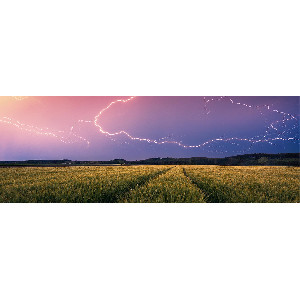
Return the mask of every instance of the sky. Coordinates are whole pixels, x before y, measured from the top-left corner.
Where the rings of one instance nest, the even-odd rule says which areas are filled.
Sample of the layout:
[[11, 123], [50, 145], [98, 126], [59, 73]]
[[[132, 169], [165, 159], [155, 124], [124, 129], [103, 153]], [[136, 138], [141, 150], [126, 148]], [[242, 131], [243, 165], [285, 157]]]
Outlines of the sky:
[[52, 96], [48, 97], [10, 96], [12, 97], [0, 97], [0, 160], [57, 159], [88, 160], [109, 160], [117, 158], [136, 160], [154, 157], [223, 157], [249, 153], [280, 153], [299, 152], [299, 97], [232, 97], [228, 96], [170, 97], [151, 96], [79, 97]]

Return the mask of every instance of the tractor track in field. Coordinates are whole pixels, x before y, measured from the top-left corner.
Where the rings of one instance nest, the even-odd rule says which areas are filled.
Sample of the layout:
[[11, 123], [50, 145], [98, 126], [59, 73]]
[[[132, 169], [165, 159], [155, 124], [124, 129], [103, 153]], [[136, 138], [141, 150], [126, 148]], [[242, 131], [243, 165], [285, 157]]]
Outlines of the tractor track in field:
[[173, 167], [172, 167], [165, 170], [163, 170], [150, 177], [145, 180], [143, 180], [134, 185], [134, 187], [129, 188], [126, 192], [122, 193], [122, 196], [117, 196], [110, 200], [112, 201], [109, 202], [114, 203], [124, 203], [123, 199], [127, 199], [126, 198], [131, 191], [136, 189], [147, 184], [153, 180], [165, 174], [170, 171]]
[[221, 195], [223, 194], [217, 193], [216, 192], [216, 188], [214, 187], [210, 187], [205, 184], [201, 184], [201, 183], [194, 180], [188, 175], [184, 167], [183, 169], [184, 175], [196, 186], [198, 187], [205, 196], [204, 200], [205, 200], [206, 203], [225, 203], [229, 201]]
[[187, 179], [189, 181], [195, 186], [203, 193], [205, 198], [204, 197], [205, 202], [209, 203], [213, 203], [214, 202], [211, 196], [206, 194], [205, 192], [202, 188], [202, 187], [198, 186], [200, 185], [188, 175], [185, 168], [183, 168], [183, 173]]

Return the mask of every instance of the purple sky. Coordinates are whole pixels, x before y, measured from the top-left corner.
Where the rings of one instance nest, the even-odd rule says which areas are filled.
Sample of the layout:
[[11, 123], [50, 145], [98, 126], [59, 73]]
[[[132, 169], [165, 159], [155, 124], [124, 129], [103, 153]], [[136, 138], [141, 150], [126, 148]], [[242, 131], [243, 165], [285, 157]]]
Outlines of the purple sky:
[[[192, 157], [197, 156], [220, 157], [246, 153], [264, 152], [271, 153], [299, 151], [299, 97], [139, 97], [131, 98], [126, 102], [118, 102], [112, 105], [95, 121], [95, 116], [112, 102], [119, 99], [126, 100], [129, 96], [119, 97], [0, 97], [0, 160], [53, 159], [69, 158], [75, 160], [108, 160], [116, 158], [123, 158], [132, 160], [153, 157]], [[135, 139], [131, 139], [125, 134], [109, 135], [123, 130]], [[135, 138], [148, 139], [147, 142]]]

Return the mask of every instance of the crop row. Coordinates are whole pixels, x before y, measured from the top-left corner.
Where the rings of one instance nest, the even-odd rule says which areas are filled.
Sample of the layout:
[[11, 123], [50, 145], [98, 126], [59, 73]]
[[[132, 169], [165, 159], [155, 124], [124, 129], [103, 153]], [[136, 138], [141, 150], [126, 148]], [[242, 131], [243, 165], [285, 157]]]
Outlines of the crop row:
[[299, 168], [287, 167], [233, 167], [211, 166], [191, 166], [185, 167], [184, 171], [189, 178], [206, 194], [206, 202], [231, 202], [299, 202]]
[[211, 166], [141, 166], [119, 167], [115, 166], [107, 167], [97, 167], [39, 168], [6, 168], [0, 169], [0, 202], [124, 202], [215, 202], [219, 203], [232, 202], [300, 202], [299, 183], [300, 173], [299, 168], [287, 167], [233, 167]]
[[183, 172], [182, 167], [176, 166], [167, 172], [154, 179], [150, 181], [146, 184], [142, 186], [132, 190], [121, 202], [144, 202], [159, 203], [182, 202], [186, 202], [190, 203], [195, 202], [204, 202], [204, 193], [185, 176]]
[[169, 169], [169, 167], [156, 167], [149, 166], [145, 167], [81, 167], [59, 168], [22, 168], [0, 169], [0, 202], [117, 202], [119, 198], [138, 185], [141, 185], [161, 174]]

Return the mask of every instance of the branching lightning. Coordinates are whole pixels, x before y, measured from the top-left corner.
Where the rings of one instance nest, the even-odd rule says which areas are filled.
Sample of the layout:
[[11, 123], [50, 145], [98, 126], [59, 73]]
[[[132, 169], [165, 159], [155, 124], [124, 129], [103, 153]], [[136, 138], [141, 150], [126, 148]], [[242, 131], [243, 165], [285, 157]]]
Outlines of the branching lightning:
[[[49, 128], [45, 127], [46, 128], [41, 128], [27, 124], [25, 124], [19, 121], [9, 117], [5, 116], [1, 117], [0, 118], [0, 123], [12, 126], [17, 128], [20, 130], [28, 132], [35, 135], [39, 135], [46, 136], [58, 139], [61, 142], [65, 144], [71, 144], [77, 142], [83, 142], [87, 144], [89, 147], [90, 143], [86, 138], [85, 138], [79, 135], [74, 132], [74, 127], [72, 126], [68, 132], [64, 131], [54, 131]], [[16, 101], [22, 101], [28, 98], [27, 96], [12, 96], [12, 98]]]
[[27, 96], [12, 96], [13, 99], [17, 101], [21, 101], [29, 97]]
[[[124, 100], [117, 100], [112, 102], [98, 113], [95, 117], [93, 123], [98, 128], [99, 132], [107, 136], [114, 136], [123, 134], [123, 135], [127, 136], [130, 140], [162, 145], [163, 144], [174, 144], [184, 148], [201, 148], [215, 142], [232, 142], [236, 141], [243, 142], [248, 142], [252, 144], [259, 143], [268, 143], [272, 145], [274, 141], [283, 141], [300, 140], [294, 137], [286, 137], [288, 138], [280, 137], [288, 131], [281, 132], [277, 137], [269, 137], [271, 128], [277, 132], [279, 131], [278, 126], [292, 120], [297, 121], [296, 117], [292, 115], [272, 108], [268, 105], [258, 106], [254, 106], [238, 102], [236, 102], [232, 99], [227, 97], [222, 97], [206, 99], [204, 96], [206, 114], [209, 114], [210, 112], [207, 107], [207, 103], [215, 101], [229, 101], [231, 104], [243, 106], [249, 109], [261, 109], [262, 107], [270, 111], [281, 115], [284, 119], [273, 122], [269, 125], [266, 130], [264, 135], [247, 138], [229, 137], [231, 138], [218, 138], [209, 140], [200, 144], [194, 145], [188, 145], [183, 143], [179, 141], [170, 140], [163, 138], [159, 140], [139, 137], [135, 137], [123, 130], [116, 132], [109, 132], [103, 129], [103, 128], [99, 123], [101, 116], [112, 106], [118, 103], [125, 103], [133, 100], [138, 97], [131, 97]], [[298, 125], [294, 125], [294, 129], [295, 127]]]
[[[288, 113], [277, 110], [268, 105], [256, 106], [250, 105], [236, 101], [229, 97], [219, 97], [213, 98], [203, 97], [204, 105], [204, 111], [208, 116], [210, 112], [208, 105], [212, 102], [216, 102], [225, 101], [232, 105], [242, 106], [247, 109], [256, 110], [263, 114], [263, 111], [267, 111], [278, 114], [281, 118], [267, 125], [264, 134], [248, 138], [232, 137], [222, 137], [211, 139], [199, 144], [191, 145], [186, 144], [181, 141], [173, 140], [169, 138], [152, 139], [144, 137], [137, 137], [132, 135], [126, 131], [122, 130], [115, 132], [110, 132], [104, 129], [101, 125], [101, 118], [111, 107], [120, 103], [126, 103], [132, 101], [136, 101], [137, 97], [128, 97], [130, 98], [116, 100], [112, 101], [104, 108], [91, 120], [80, 120], [67, 131], [53, 131], [48, 128], [41, 128], [26, 124], [24, 124], [17, 120], [5, 116], [0, 118], [0, 123], [1, 123], [13, 126], [21, 130], [29, 132], [36, 135], [42, 135], [52, 137], [57, 139], [63, 143], [68, 144], [79, 142], [83, 142], [90, 146], [90, 141], [83, 137], [75, 133], [75, 127], [80, 123], [87, 123], [92, 125], [97, 129], [99, 133], [111, 138], [121, 135], [126, 136], [129, 140], [159, 145], [166, 144], [173, 144], [183, 148], [201, 148], [219, 142], [235, 144], [241, 142], [245, 142], [250, 143], [250, 149], [254, 144], [263, 143], [269, 143], [271, 145], [277, 141], [299, 141], [299, 137], [292, 136], [294, 131], [298, 126], [298, 119], [294, 116]], [[13, 99], [20, 102], [28, 97], [22, 96], [13, 96]], [[295, 124], [288, 128], [286, 124], [292, 122]]]
[[52, 131], [48, 128], [41, 128], [26, 124], [24, 124], [16, 120], [7, 117], [3, 117], [1, 118], [0, 119], [0, 123], [7, 124], [15, 127], [23, 131], [25, 131], [36, 135], [40, 135], [52, 137], [57, 139], [63, 143], [68, 144], [74, 143], [79, 141], [87, 143], [89, 146], [90, 142], [86, 139], [78, 135], [73, 132], [73, 128], [72, 127], [68, 133], [63, 131]]

